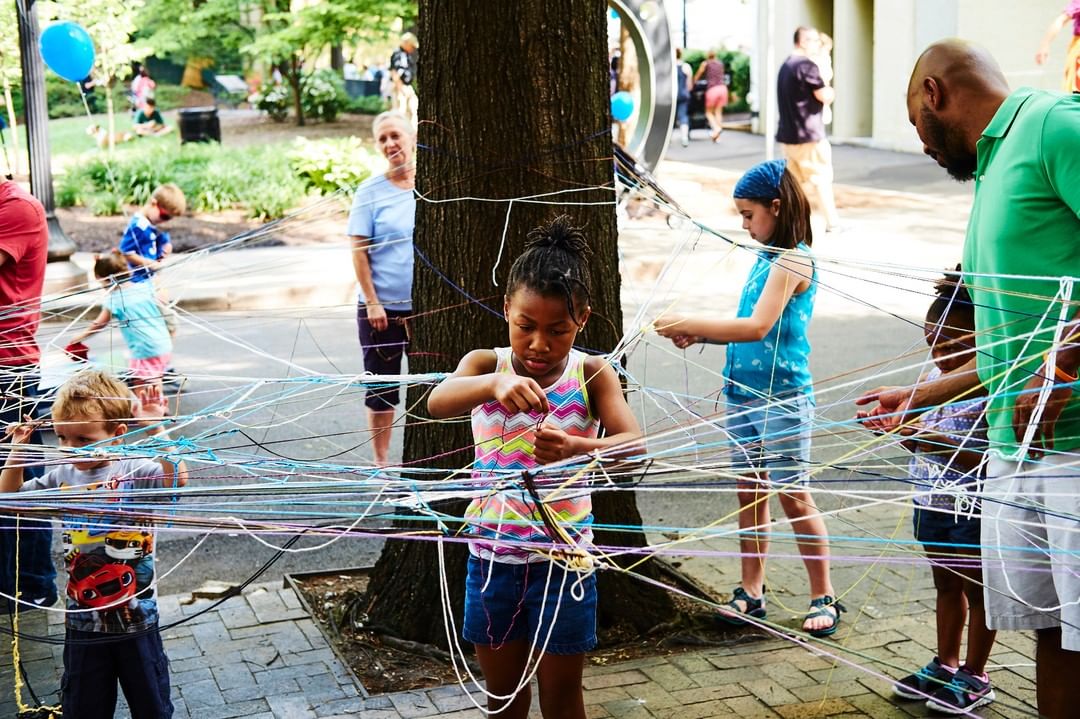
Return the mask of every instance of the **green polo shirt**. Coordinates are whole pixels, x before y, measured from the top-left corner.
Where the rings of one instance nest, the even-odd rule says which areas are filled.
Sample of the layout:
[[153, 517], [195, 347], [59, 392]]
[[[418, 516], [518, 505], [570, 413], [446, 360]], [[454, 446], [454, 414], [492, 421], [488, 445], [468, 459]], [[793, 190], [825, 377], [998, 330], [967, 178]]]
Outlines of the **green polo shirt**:
[[[1018, 459], [1019, 449], [1012, 426], [1012, 412], [1016, 397], [1042, 363], [1042, 357], [1066, 323], [1078, 314], [1080, 293], [1080, 96], [1022, 88], [1007, 96], [978, 141], [975, 195], [964, 247], [963, 271], [975, 305], [979, 376], [991, 394], [987, 416], [992, 449], [1006, 459]], [[1073, 450], [1080, 447], [1080, 396], [1064, 410], [1055, 428], [1055, 450]], [[1068, 278], [1076, 278], [1070, 288]]]

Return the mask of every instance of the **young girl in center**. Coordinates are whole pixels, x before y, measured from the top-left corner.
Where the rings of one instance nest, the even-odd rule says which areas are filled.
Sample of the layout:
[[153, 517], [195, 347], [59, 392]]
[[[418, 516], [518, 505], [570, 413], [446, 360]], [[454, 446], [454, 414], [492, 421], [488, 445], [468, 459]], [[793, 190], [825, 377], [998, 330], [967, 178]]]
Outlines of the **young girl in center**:
[[734, 443], [732, 465], [736, 471], [751, 470], [738, 481], [741, 581], [719, 618], [731, 624], [744, 624], [745, 617], [766, 618], [765, 585], [765, 559], [768, 551], [769, 499], [775, 493], [789, 521], [809, 576], [810, 604], [802, 628], [816, 638], [835, 633], [844, 607], [837, 602], [830, 578], [826, 526], [808, 489], [807, 470], [814, 402], [806, 331], [811, 318], [817, 285], [815, 264], [809, 250], [812, 240], [809, 202], [783, 160], [774, 160], [754, 166], [735, 184], [734, 203], [750, 236], [763, 246], [743, 290], [735, 320], [666, 314], [655, 321], [656, 330], [682, 348], [701, 341], [728, 344], [725, 371], [726, 429]]
[[541, 466], [578, 456], [621, 445], [619, 454], [629, 453], [641, 432], [625, 400], [617, 374], [606, 359], [574, 350], [574, 342], [590, 317], [590, 250], [582, 233], [565, 215], [529, 233], [525, 251], [511, 266], [503, 310], [509, 329], [509, 347], [474, 350], [463, 357], [454, 373], [433, 390], [427, 404], [432, 417], [447, 418], [471, 412], [475, 449], [472, 477], [491, 491], [471, 503], [465, 515], [475, 540], [470, 543], [463, 636], [475, 646], [489, 694], [488, 709], [507, 719], [527, 718], [531, 700], [529, 684], [518, 689], [533, 661], [538, 661], [539, 702], [544, 717], [585, 718], [582, 678], [585, 653], [596, 645], [596, 585], [587, 561], [581, 561], [591, 542], [591, 500], [585, 477], [563, 486], [578, 471], [573, 467], [545, 478]]

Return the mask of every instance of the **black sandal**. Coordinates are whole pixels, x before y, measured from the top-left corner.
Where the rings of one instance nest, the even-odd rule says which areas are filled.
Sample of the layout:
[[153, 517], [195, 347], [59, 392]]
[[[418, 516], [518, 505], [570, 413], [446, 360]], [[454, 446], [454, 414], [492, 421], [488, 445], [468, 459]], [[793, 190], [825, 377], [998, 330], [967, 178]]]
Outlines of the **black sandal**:
[[[727, 609], [720, 610], [716, 617], [725, 623], [735, 626], [743, 626], [749, 622], [740, 618], [740, 614], [757, 619], [764, 619], [767, 615], [765, 607], [764, 588], [762, 598], [753, 598], [746, 592], [742, 586], [737, 586], [733, 591], [733, 597], [726, 605]], [[745, 609], [740, 608], [736, 601], [742, 601], [745, 605]]]
[[832, 620], [832, 624], [822, 629], [808, 631], [811, 637], [824, 638], [833, 635], [838, 629], [841, 619], [841, 613], [847, 611], [845, 607], [831, 596], [827, 595], [810, 601], [810, 609], [804, 618], [804, 625], [807, 620], [828, 615]]

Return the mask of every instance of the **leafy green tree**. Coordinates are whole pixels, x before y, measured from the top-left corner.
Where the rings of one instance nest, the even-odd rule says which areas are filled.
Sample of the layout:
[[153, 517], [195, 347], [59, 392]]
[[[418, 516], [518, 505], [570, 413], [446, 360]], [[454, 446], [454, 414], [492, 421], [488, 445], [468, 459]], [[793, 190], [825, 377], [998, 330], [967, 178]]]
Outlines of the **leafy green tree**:
[[11, 166], [11, 171], [17, 175], [19, 162], [16, 116], [11, 89], [13, 83], [17, 83], [21, 75], [21, 69], [16, 12], [14, 2], [0, 2], [0, 85], [2, 85], [4, 102], [7, 110], [7, 120], [11, 131], [10, 136], [12, 140], [9, 147]]
[[293, 10], [291, 0], [148, 0], [141, 14], [143, 42], [157, 55], [186, 59], [193, 56], [220, 57], [239, 52], [255, 60], [267, 61], [279, 69], [291, 90], [297, 122], [303, 126], [305, 115], [300, 101], [304, 76], [313, 70], [314, 60], [329, 47], [384, 41], [400, 19], [409, 25], [416, 17], [416, 0], [324, 0]]
[[297, 121], [297, 125], [305, 125], [305, 119], [301, 99], [303, 75], [313, 70], [310, 66], [313, 60], [328, 47], [386, 40], [399, 17], [409, 19], [415, 16], [415, 4], [407, 0], [324, 0], [296, 11], [287, 10], [288, 0], [279, 0], [286, 8], [265, 14], [262, 19], [262, 27], [253, 42], [241, 49], [248, 56], [269, 58], [279, 69], [292, 90]]
[[235, 58], [240, 56], [240, 49], [255, 40], [257, 24], [255, 19], [270, 3], [257, 0], [147, 0], [138, 15], [138, 39], [150, 48], [153, 55], [183, 61], [193, 57], [209, 57], [221, 62], [223, 58]]
[[145, 45], [132, 42], [132, 36], [137, 28], [137, 15], [145, 0], [81, 0], [77, 3], [43, 2], [39, 4], [40, 17], [44, 20], [69, 20], [81, 24], [93, 39], [96, 56], [92, 74], [95, 84], [107, 87], [106, 98], [109, 150], [113, 150], [113, 139], [115, 135], [115, 112], [112, 89], [130, 74], [132, 63], [146, 57], [151, 50]]

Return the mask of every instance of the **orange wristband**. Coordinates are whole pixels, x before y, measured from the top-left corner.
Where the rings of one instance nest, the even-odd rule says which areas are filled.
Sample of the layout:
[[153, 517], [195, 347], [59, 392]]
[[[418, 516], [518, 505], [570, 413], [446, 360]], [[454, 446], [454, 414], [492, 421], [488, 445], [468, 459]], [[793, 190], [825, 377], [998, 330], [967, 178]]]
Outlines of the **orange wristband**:
[[[1080, 376], [1075, 375], [1071, 375], [1061, 368], [1055, 362], [1054, 367], [1054, 375], [1056, 379], [1064, 383], [1073, 383], [1080, 380]], [[1048, 361], [1049, 355], [1049, 351], [1043, 355], [1044, 361]]]
[[1073, 383], [1080, 380], [1080, 376], [1070, 375], [1055, 364], [1054, 371], [1055, 377], [1062, 382], [1067, 383]]

